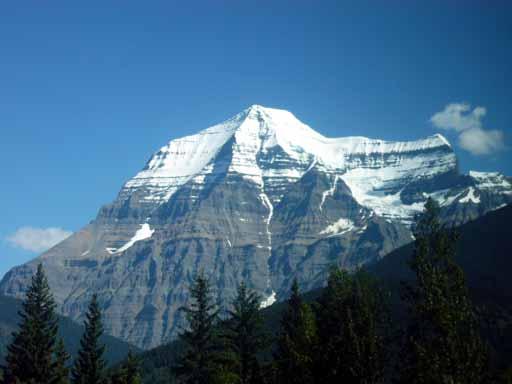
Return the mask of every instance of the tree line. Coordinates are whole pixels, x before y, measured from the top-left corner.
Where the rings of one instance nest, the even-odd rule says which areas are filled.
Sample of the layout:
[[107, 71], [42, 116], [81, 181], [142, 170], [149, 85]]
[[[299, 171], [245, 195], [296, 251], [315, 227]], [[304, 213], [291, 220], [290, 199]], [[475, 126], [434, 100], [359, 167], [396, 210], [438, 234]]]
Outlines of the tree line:
[[[169, 368], [176, 383], [192, 384], [277, 384], [354, 383], [369, 384], [392, 383], [445, 384], [477, 384], [508, 380], [492, 377], [489, 362], [489, 349], [480, 334], [480, 327], [475, 308], [469, 297], [462, 269], [454, 261], [457, 234], [442, 226], [439, 217], [439, 208], [433, 200], [428, 200], [423, 213], [415, 226], [415, 250], [409, 265], [416, 279], [402, 286], [405, 324], [398, 332], [390, 314], [389, 294], [374, 277], [362, 270], [351, 273], [335, 268], [330, 271], [326, 287], [314, 303], [305, 302], [299, 291], [299, 283], [294, 279], [277, 334], [273, 338], [267, 333], [260, 307], [261, 297], [241, 282], [226, 314], [221, 314], [213, 296], [213, 291], [205, 274], [198, 272], [190, 289], [190, 302], [183, 309], [187, 323], [179, 337], [182, 347], [178, 359]], [[55, 306], [43, 269], [39, 266], [23, 303], [20, 326], [8, 348], [2, 383], [36, 384], [43, 383], [133, 384], [142, 382], [136, 357], [131, 353], [119, 368], [107, 373], [103, 357], [104, 347], [98, 340], [103, 331], [97, 297], [93, 296], [88, 309], [78, 355], [70, 369], [69, 358], [62, 340], [58, 339]]]
[[112, 373], [107, 373], [106, 362], [103, 357], [105, 346], [100, 341], [103, 331], [100, 308], [96, 295], [93, 295], [88, 307], [84, 324], [84, 332], [80, 341], [80, 348], [74, 362], [70, 368], [70, 355], [66, 352], [63, 339], [58, 337], [58, 318], [56, 312], [56, 304], [51, 293], [42, 265], [39, 264], [36, 272], [26, 293], [20, 313], [19, 329], [12, 334], [12, 341], [8, 346], [0, 382], [6, 384], [114, 384], [140, 384], [141, 380], [135, 355], [130, 352], [121, 366]]
[[489, 349], [481, 336], [476, 309], [470, 299], [463, 272], [454, 260], [457, 233], [441, 224], [438, 205], [430, 198], [415, 226], [415, 250], [409, 265], [414, 277], [412, 282], [404, 283], [401, 292], [405, 326], [397, 331], [390, 312], [389, 294], [373, 276], [363, 270], [352, 273], [336, 268], [330, 271], [326, 287], [314, 303], [306, 303], [300, 295], [298, 281], [293, 281], [290, 295], [280, 321], [280, 328], [272, 343], [270, 359], [265, 353], [271, 343], [270, 336], [266, 334], [259, 305], [262, 299], [242, 282], [226, 319], [219, 320], [219, 310], [215, 305], [208, 279], [201, 273], [197, 275], [191, 290], [191, 303], [185, 310], [189, 328], [179, 336], [184, 348], [175, 367], [171, 367], [178, 383], [274, 384], [353, 383], [369, 384], [392, 383], [443, 384], [477, 384], [495, 382], [510, 382], [492, 375], [489, 360]]

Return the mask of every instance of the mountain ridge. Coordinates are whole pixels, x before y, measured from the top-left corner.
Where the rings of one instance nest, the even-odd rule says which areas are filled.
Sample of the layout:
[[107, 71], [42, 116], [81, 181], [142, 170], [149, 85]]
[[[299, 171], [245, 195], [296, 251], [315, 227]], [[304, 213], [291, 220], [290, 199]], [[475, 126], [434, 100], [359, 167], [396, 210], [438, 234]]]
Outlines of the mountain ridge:
[[106, 331], [143, 348], [150, 348], [175, 337], [184, 320], [178, 309], [188, 300], [188, 286], [197, 272], [202, 269], [210, 276], [218, 302], [223, 305], [234, 293], [242, 280], [263, 296], [263, 306], [286, 297], [292, 280], [295, 276], [311, 290], [322, 285], [332, 263], [349, 270], [376, 260], [412, 240], [411, 224], [429, 196], [441, 202], [443, 219], [459, 225], [512, 201], [512, 182], [499, 173], [459, 174], [456, 155], [446, 139], [439, 135], [413, 142], [389, 142], [358, 137], [326, 139], [286, 111], [253, 106], [222, 123], [185, 138], [172, 140], [153, 155], [141, 172], [125, 183], [116, 199], [101, 208], [95, 220], [41, 256], [8, 272], [0, 282], [0, 293], [20, 298], [37, 262], [43, 263], [61, 312], [79, 321], [93, 292], [97, 293], [104, 312]]
[[[152, 201], [167, 201], [178, 188], [195, 177], [201, 178], [213, 170], [207, 167], [229, 142], [234, 139], [238, 146], [244, 146], [243, 154], [236, 148], [232, 148], [233, 155], [228, 170], [242, 175], [246, 178], [261, 184], [263, 176], [272, 177], [271, 169], [266, 169], [267, 175], [258, 169], [258, 154], [278, 147], [300, 164], [288, 177], [294, 179], [299, 178], [313, 166], [324, 167], [332, 171], [341, 171], [345, 166], [345, 157], [360, 154], [377, 154], [410, 152], [433, 149], [446, 146], [451, 148], [449, 142], [439, 133], [424, 139], [403, 142], [372, 139], [360, 136], [337, 138], [327, 138], [301, 122], [290, 112], [283, 110], [263, 107], [259, 105], [254, 105], [224, 122], [205, 129], [196, 134], [172, 140], [152, 156], [142, 171], [126, 183], [121, 192], [122, 197], [131, 195], [134, 189], [144, 186], [149, 190], [144, 199]], [[452, 167], [455, 155], [450, 154]]]

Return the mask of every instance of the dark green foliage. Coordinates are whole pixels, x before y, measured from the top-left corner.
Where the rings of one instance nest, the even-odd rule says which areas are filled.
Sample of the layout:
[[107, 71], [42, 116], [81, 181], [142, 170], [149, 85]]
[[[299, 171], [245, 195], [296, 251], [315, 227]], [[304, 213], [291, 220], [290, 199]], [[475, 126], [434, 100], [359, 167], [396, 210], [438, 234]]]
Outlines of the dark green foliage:
[[[455, 260], [463, 268], [472, 301], [478, 308], [478, 314], [483, 325], [482, 336], [491, 347], [490, 357], [493, 369], [503, 370], [512, 363], [512, 280], [509, 275], [512, 268], [512, 243], [510, 233], [510, 224], [512, 220], [512, 204], [495, 211], [491, 212], [480, 218], [457, 228], [460, 237], [457, 242]], [[394, 314], [393, 323], [404, 330], [407, 311], [403, 311], [401, 307], [406, 307], [400, 300], [400, 281], [406, 281], [410, 284], [414, 284], [415, 277], [408, 264], [414, 253], [414, 244], [412, 243], [391, 253], [371, 267], [371, 271], [381, 279], [394, 293]]]
[[314, 356], [317, 346], [317, 334], [315, 317], [311, 307], [306, 303], [304, 303], [300, 295], [297, 281], [295, 279], [292, 285], [291, 294], [286, 307], [282, 315], [280, 330], [277, 341], [277, 349], [274, 357], [275, 361], [277, 380], [280, 383], [299, 384], [303, 383], [305, 384], [314, 383]]
[[508, 384], [512, 384], [512, 366], [509, 367], [509, 368], [500, 373], [500, 376], [498, 380], [498, 383]]
[[224, 324], [224, 336], [228, 353], [227, 376], [223, 382], [227, 380], [232, 380], [237, 383], [246, 384], [257, 382], [260, 372], [260, 365], [256, 355], [267, 345], [267, 339], [263, 327], [263, 321], [259, 310], [261, 299], [256, 293], [248, 289], [244, 283], [241, 283], [238, 289], [236, 297], [232, 303], [232, 310], [229, 311], [229, 318]]
[[92, 299], [89, 305], [84, 324], [85, 330], [80, 342], [81, 346], [78, 356], [72, 371], [72, 382], [78, 384], [95, 384], [104, 383], [105, 369], [106, 364], [103, 358], [105, 347], [99, 340], [103, 332], [103, 328], [101, 320], [101, 313], [96, 295], [93, 295]]
[[384, 382], [385, 367], [386, 369], [389, 341], [388, 334], [390, 325], [389, 321], [388, 298], [388, 293], [381, 290], [375, 278], [363, 271], [358, 271], [353, 277], [352, 293], [350, 298], [345, 325], [347, 337], [344, 349], [341, 353], [345, 353], [350, 372], [348, 377], [356, 380], [360, 383], [375, 384]]
[[179, 367], [179, 361], [184, 352], [184, 343], [180, 338], [167, 344], [162, 345], [139, 355], [139, 363], [142, 378], [144, 384], [148, 383], [153, 384], [170, 384], [175, 382], [176, 371], [176, 367]]
[[66, 352], [63, 340], [60, 338], [56, 346], [55, 353], [55, 380], [52, 382], [55, 384], [65, 384], [69, 383], [69, 373], [68, 362], [71, 356]]
[[112, 375], [111, 384], [141, 384], [142, 382], [139, 365], [139, 361], [137, 357], [130, 351], [129, 352], [125, 360], [121, 365], [117, 372]]
[[401, 381], [405, 383], [435, 383], [466, 384], [486, 382], [487, 364], [487, 351], [480, 337], [478, 323], [473, 306], [469, 298], [463, 271], [455, 262], [454, 258], [457, 235], [453, 232], [442, 227], [439, 218], [439, 206], [430, 198], [425, 205], [425, 211], [418, 221], [415, 233], [416, 240], [414, 253], [410, 266], [415, 276], [415, 283], [406, 285], [405, 299], [410, 311], [410, 323], [405, 342], [404, 358], [401, 362]]
[[6, 357], [6, 367], [4, 375], [4, 383], [34, 383], [43, 384], [56, 382], [56, 366], [54, 358], [57, 330], [57, 318], [55, 314], [55, 303], [52, 296], [41, 264], [39, 264], [36, 273], [32, 278], [31, 286], [29, 287], [20, 313], [21, 321], [18, 331], [13, 334], [13, 341], [8, 347], [8, 353]]
[[380, 383], [384, 381], [386, 357], [385, 339], [388, 320], [385, 296], [380, 290], [375, 280], [363, 271], [359, 271], [352, 275], [345, 271], [333, 269], [330, 274], [327, 287], [318, 301], [317, 310], [318, 337], [320, 346], [317, 352], [317, 371], [315, 376], [323, 381], [334, 382]]
[[179, 336], [184, 344], [185, 349], [179, 359], [176, 372], [185, 383], [196, 384], [211, 383], [216, 372], [218, 355], [215, 327], [218, 316], [218, 310], [213, 300], [209, 283], [207, 279], [203, 273], [199, 273], [195, 278], [190, 290], [191, 303], [188, 306], [181, 309], [185, 311], [188, 324], [188, 328]]
[[127, 359], [123, 367], [123, 368], [126, 373], [126, 384], [140, 384], [141, 382], [139, 364], [138, 358], [130, 351], [127, 357]]
[[330, 382], [337, 380], [343, 380], [345, 375], [344, 368], [345, 364], [344, 357], [339, 351], [343, 348], [343, 345], [346, 341], [346, 333], [343, 324], [346, 317], [346, 312], [351, 289], [351, 277], [347, 272], [335, 269], [329, 273], [328, 283], [315, 308], [317, 314], [318, 334], [320, 347], [318, 351], [319, 356], [316, 362], [317, 366], [317, 371], [323, 380]]
[[[15, 298], [0, 295], [0, 355], [4, 359], [7, 351], [7, 346], [13, 341], [12, 334], [17, 328], [17, 323], [22, 321], [18, 314], [22, 309], [22, 301]], [[58, 337], [63, 339], [67, 351], [73, 358], [77, 355], [80, 345], [80, 339], [84, 329], [82, 325], [76, 323], [68, 317], [58, 316]], [[104, 334], [100, 340], [106, 345], [105, 359], [111, 364], [119, 362], [123, 360], [130, 349], [136, 352], [141, 352], [138, 348], [112, 336]]]

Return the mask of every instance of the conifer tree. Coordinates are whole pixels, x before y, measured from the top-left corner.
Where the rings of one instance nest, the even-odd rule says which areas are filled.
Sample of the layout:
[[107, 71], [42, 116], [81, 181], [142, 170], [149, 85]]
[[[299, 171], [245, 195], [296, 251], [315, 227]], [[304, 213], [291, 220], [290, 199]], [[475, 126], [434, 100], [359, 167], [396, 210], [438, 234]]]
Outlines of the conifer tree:
[[486, 382], [487, 352], [479, 333], [479, 324], [465, 284], [464, 273], [454, 260], [457, 236], [454, 231], [448, 230], [441, 225], [439, 215], [439, 207], [434, 200], [430, 199], [426, 203], [424, 212], [418, 221], [415, 232], [415, 250], [410, 266], [415, 275], [414, 284], [407, 285], [404, 297], [410, 311], [410, 324], [407, 331], [401, 377], [401, 382], [428, 383], [473, 384]]
[[378, 282], [372, 276], [361, 270], [354, 274], [352, 279], [351, 294], [348, 301], [343, 324], [345, 335], [345, 342], [341, 353], [345, 355], [345, 368], [349, 367], [346, 376], [349, 382], [357, 382], [363, 384], [374, 384], [383, 383], [385, 379], [385, 368], [387, 364], [387, 354], [386, 345], [388, 340], [389, 316], [385, 294], [378, 286]]
[[299, 291], [298, 282], [294, 279], [291, 289], [291, 294], [284, 312], [281, 319], [281, 327], [277, 342], [277, 350], [274, 357], [277, 370], [277, 380], [280, 383], [295, 384], [307, 384], [314, 383], [314, 376], [313, 363], [317, 339], [316, 324], [315, 318], [310, 306], [302, 301]]
[[318, 300], [318, 304], [315, 308], [317, 317], [317, 327], [319, 347], [315, 361], [315, 370], [318, 374], [318, 381], [332, 382], [339, 381], [343, 378], [344, 358], [340, 352], [345, 341], [345, 335], [342, 327], [344, 319], [348, 297], [350, 296], [351, 279], [348, 272], [333, 268], [329, 274], [327, 286]]
[[139, 362], [136, 356], [135, 356], [130, 349], [124, 367], [126, 374], [127, 379], [126, 384], [141, 384], [142, 380], [140, 374]]
[[188, 328], [179, 336], [184, 344], [184, 351], [180, 357], [176, 369], [176, 373], [182, 379], [184, 383], [195, 384], [212, 383], [216, 369], [217, 361], [217, 351], [216, 328], [218, 315], [218, 311], [217, 307], [213, 301], [210, 284], [204, 274], [200, 271], [195, 278], [190, 290], [191, 301], [187, 307], [181, 308], [185, 312], [188, 323]]
[[70, 358], [70, 356], [65, 349], [65, 346], [62, 338], [60, 338], [56, 346], [55, 353], [55, 378], [52, 384], [65, 384], [69, 383], [69, 369], [67, 365]]
[[330, 274], [327, 287], [324, 291], [317, 306], [319, 345], [316, 363], [316, 376], [320, 381], [335, 382], [380, 383], [384, 381], [384, 369], [386, 360], [385, 337], [386, 321], [387, 317], [384, 297], [377, 287], [376, 283], [367, 275], [362, 270], [352, 275], [345, 271], [333, 269]]
[[3, 381], [5, 383], [32, 383], [45, 384], [53, 383], [55, 379], [55, 372], [54, 355], [58, 325], [55, 310], [56, 306], [41, 264], [39, 264], [36, 273], [32, 278], [31, 284], [27, 291], [20, 313], [21, 320], [18, 331], [13, 333], [13, 340], [7, 349], [6, 364]]
[[261, 301], [260, 296], [250, 289], [242, 282], [238, 288], [236, 297], [232, 303], [232, 308], [229, 312], [229, 317], [225, 323], [225, 336], [229, 348], [231, 352], [232, 361], [230, 365], [233, 373], [237, 378], [237, 383], [246, 384], [258, 382], [260, 374], [260, 365], [256, 355], [266, 346], [267, 338], [263, 329], [263, 321], [259, 310]]
[[125, 360], [122, 364], [119, 370], [113, 375], [111, 380], [111, 384], [141, 384], [142, 380], [140, 375], [139, 362], [137, 358], [130, 349]]
[[104, 372], [106, 364], [103, 358], [105, 347], [99, 340], [103, 333], [103, 328], [101, 320], [101, 313], [97, 299], [97, 295], [94, 294], [90, 303], [88, 309], [84, 323], [85, 330], [80, 342], [80, 349], [72, 371], [72, 382], [78, 384], [97, 384], [104, 383], [105, 372]]

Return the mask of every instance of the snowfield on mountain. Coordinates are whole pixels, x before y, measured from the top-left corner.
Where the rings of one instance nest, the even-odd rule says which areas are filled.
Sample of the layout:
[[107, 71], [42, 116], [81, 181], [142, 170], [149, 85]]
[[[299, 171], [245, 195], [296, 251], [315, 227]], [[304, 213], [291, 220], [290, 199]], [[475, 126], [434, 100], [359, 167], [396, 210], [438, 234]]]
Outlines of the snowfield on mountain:
[[79, 321], [93, 293], [97, 293], [103, 310], [106, 332], [144, 348], [154, 347], [175, 337], [185, 319], [179, 310], [187, 301], [189, 284], [197, 271], [202, 270], [208, 275], [221, 305], [234, 296], [238, 283], [243, 281], [260, 293], [263, 307], [286, 298], [293, 278], [297, 277], [304, 291], [323, 285], [330, 265], [351, 269], [379, 259], [412, 239], [411, 224], [429, 196], [441, 203], [443, 219], [448, 223], [461, 224], [512, 202], [512, 184], [510, 178], [495, 172], [471, 172], [466, 175], [459, 172], [456, 156], [449, 142], [440, 134], [414, 141], [386, 141], [360, 137], [326, 138], [298, 120], [291, 112], [254, 105], [226, 121], [187, 137], [172, 140], [153, 155], [145, 167], [123, 186], [115, 201], [101, 208], [95, 220], [39, 257], [8, 272], [0, 283], [0, 294], [21, 297], [38, 262], [43, 263], [61, 312]]

